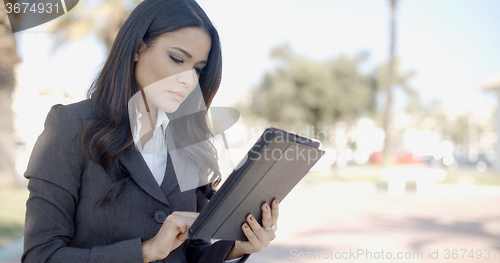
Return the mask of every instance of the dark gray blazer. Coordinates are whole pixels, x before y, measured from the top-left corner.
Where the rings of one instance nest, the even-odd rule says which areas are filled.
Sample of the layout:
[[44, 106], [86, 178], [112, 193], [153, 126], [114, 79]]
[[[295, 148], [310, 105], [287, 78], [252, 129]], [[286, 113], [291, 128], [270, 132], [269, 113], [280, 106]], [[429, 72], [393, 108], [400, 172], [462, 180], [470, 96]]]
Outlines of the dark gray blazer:
[[[83, 126], [93, 119], [93, 105], [90, 99], [64, 106], [59, 104], [52, 107], [45, 121], [45, 129], [39, 137], [32, 152], [25, 176], [29, 179], [28, 188], [30, 192], [27, 207], [24, 234], [24, 250], [21, 262], [62, 262], [66, 263], [89, 262], [143, 262], [141, 246], [141, 242], [152, 238], [159, 230], [166, 216], [174, 211], [201, 211], [208, 200], [195, 189], [183, 192], [180, 191], [171, 163], [167, 163], [167, 169], [161, 188], [157, 183], [144, 160], [133, 144], [118, 155], [119, 160], [131, 174], [131, 178], [116, 200], [105, 206], [97, 204], [105, 195], [114, 182], [101, 165], [86, 158], [77, 146], [77, 135]], [[161, 262], [222, 262], [234, 244], [234, 241], [219, 241], [212, 244], [206, 240], [186, 240], [182, 245], [170, 253], [168, 257]], [[246, 261], [249, 255], [245, 255], [242, 262]]]

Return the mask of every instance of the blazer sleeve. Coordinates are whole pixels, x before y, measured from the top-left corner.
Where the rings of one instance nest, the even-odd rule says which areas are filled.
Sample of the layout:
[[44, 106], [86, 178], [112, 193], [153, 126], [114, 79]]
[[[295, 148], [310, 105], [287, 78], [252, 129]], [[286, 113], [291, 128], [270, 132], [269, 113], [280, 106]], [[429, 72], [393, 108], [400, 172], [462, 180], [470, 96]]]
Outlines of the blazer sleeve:
[[78, 248], [70, 246], [75, 228], [74, 216], [79, 199], [80, 179], [84, 168], [85, 160], [82, 152], [77, 148], [77, 137], [83, 122], [76, 111], [67, 106], [63, 106], [59, 104], [52, 107], [46, 119], [44, 130], [37, 140], [31, 155], [25, 176], [29, 180], [28, 187], [30, 194], [26, 204], [26, 213], [24, 235], [24, 249], [21, 260], [23, 262], [75, 262], [143, 262], [141, 246], [141, 238], [126, 240], [113, 244], [88, 248]]
[[[186, 252], [187, 259], [189, 263], [223, 263], [227, 255], [233, 247], [235, 242], [226, 240], [220, 240], [212, 244], [209, 240], [197, 239], [189, 240]], [[208, 199], [200, 192], [202, 191], [197, 190], [197, 211], [200, 212], [208, 202]], [[242, 263], [246, 262], [250, 255], [246, 254], [237, 262]]]

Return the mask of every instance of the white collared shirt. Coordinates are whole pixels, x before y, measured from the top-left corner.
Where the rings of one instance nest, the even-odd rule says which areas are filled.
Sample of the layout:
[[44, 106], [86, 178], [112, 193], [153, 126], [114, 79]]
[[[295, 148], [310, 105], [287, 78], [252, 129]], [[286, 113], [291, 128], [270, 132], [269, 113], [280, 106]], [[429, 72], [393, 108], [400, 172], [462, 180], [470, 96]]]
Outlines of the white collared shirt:
[[[139, 149], [148, 167], [159, 185], [162, 183], [166, 169], [167, 161], [167, 153], [166, 130], [169, 120], [164, 110], [160, 108], [157, 108], [157, 122], [151, 139], [145, 143], [144, 147], [143, 149], [140, 141], [139, 132], [142, 128], [140, 120], [142, 115], [136, 108], [137, 124], [135, 131], [134, 129], [133, 136], [134, 142]], [[224, 263], [238, 263], [242, 257], [241, 257], [230, 260], [225, 260]]]
[[165, 137], [165, 133], [169, 120], [164, 110], [157, 108], [157, 120], [155, 128], [153, 134], [152, 138], [144, 144], [144, 148], [142, 148], [142, 144], [140, 141], [139, 132], [142, 126], [140, 120], [142, 115], [136, 108], [137, 121], [137, 125], [134, 131], [133, 136], [134, 142], [139, 149], [151, 172], [160, 186], [162, 183], [166, 168], [167, 162], [167, 146]]

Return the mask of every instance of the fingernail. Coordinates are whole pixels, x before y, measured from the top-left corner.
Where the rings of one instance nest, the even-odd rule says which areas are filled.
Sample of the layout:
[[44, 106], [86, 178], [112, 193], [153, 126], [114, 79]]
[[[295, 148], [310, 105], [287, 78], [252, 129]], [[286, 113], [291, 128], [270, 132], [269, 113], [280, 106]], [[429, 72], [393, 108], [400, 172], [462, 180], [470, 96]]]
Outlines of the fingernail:
[[269, 210], [269, 205], [267, 203], [265, 206], [266, 211], [267, 210]]
[[243, 226], [246, 228], [248, 228], [248, 225], [246, 224]]
[[249, 221], [253, 221], [253, 215], [251, 215], [249, 219], [251, 220]]
[[276, 203], [274, 204], [278, 204], [278, 200], [273, 201]]

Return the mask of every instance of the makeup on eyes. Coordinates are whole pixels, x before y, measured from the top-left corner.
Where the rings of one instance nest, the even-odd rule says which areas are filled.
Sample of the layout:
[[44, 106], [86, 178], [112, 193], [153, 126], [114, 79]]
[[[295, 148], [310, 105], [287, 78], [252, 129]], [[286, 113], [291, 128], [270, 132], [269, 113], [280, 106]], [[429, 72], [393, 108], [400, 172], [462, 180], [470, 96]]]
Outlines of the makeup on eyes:
[[[189, 52], [179, 47], [170, 47], [168, 48], [172, 49], [182, 52], [186, 57], [191, 58], [193, 57]], [[203, 60], [201, 61], [197, 62], [199, 63], [205, 64], [209, 61], [205, 60]], [[169, 51], [170, 56], [171, 55]]]
[[[183, 64], [184, 62], [184, 60], [174, 55], [169, 52], [166, 53], [168, 53], [170, 58], [176, 63]], [[204, 67], [194, 67], [194, 68], [198, 75], [204, 73]], [[198, 63], [206, 64], [208, 62], [205, 60]], [[186, 53], [190, 55], [190, 54], [186, 52]]]

